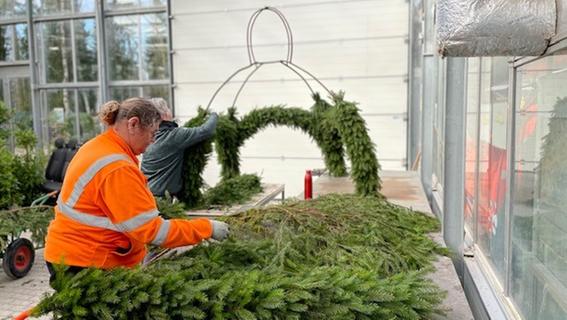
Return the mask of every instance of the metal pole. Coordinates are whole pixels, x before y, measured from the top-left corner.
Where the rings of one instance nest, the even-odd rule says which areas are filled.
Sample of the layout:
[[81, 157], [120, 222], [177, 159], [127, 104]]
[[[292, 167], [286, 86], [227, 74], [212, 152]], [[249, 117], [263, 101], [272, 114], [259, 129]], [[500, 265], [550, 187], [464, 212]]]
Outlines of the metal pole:
[[169, 84], [169, 93], [170, 97], [169, 104], [173, 116], [175, 116], [175, 101], [174, 90], [175, 86], [174, 82], [173, 63], [174, 53], [172, 41], [172, 21], [174, 18], [172, 14], [171, 4], [172, 0], [167, 0], [167, 9], [166, 13], [167, 17], [168, 43], [168, 54]]
[[422, 30], [422, 23], [417, 18], [418, 13], [423, 4], [421, 0], [414, 0], [409, 2], [409, 37], [408, 74], [408, 81], [407, 132], [407, 169], [412, 171], [412, 165], [416, 160], [418, 153], [421, 148], [420, 144], [421, 122], [420, 106], [421, 100], [420, 89], [422, 84], [421, 81], [422, 55], [421, 57], [422, 38], [421, 34]]
[[444, 160], [445, 168], [443, 190], [443, 233], [446, 244], [455, 254], [453, 259], [457, 273], [462, 281], [464, 264], [463, 257], [464, 233], [464, 182], [465, 156], [466, 92], [466, 58], [447, 58], [446, 91]]
[[472, 237], [475, 243], [478, 239], [478, 207], [480, 192], [479, 193], [480, 187], [480, 142], [481, 116], [482, 95], [483, 69], [483, 58], [479, 58], [478, 67], [478, 72], [479, 74], [477, 82], [478, 87], [477, 92], [477, 105], [475, 106], [476, 118], [475, 157], [475, 187], [474, 196], [473, 223], [473, 233]]
[[29, 59], [30, 75], [31, 97], [32, 108], [33, 126], [34, 131], [37, 137], [37, 146], [40, 151], [44, 145], [44, 137], [42, 129], [42, 113], [40, 109], [41, 105], [39, 102], [39, 95], [40, 93], [37, 87], [39, 83], [37, 68], [38, 68], [38, 62], [36, 58], [35, 46], [34, 27], [32, 14], [33, 10], [32, 0], [27, 0], [28, 13], [27, 23], [28, 25], [28, 41]]
[[423, 187], [430, 204], [433, 199], [432, 192], [433, 156], [433, 113], [437, 88], [437, 59], [435, 55], [433, 43], [434, 43], [433, 21], [434, 11], [434, 4], [433, 0], [424, 0], [423, 5], [424, 14], [423, 23], [423, 38], [422, 47], [423, 51], [422, 64], [422, 88], [421, 133], [421, 178]]
[[[70, 20], [69, 23], [70, 23], [71, 41], [72, 54], [73, 82], [79, 82], [77, 69], [78, 69], [77, 61], [78, 57], [77, 53], [75, 33], [75, 20]], [[75, 119], [75, 129], [76, 137], [80, 143], [81, 141], [81, 137], [80, 130], [81, 132], [80, 123], [80, 117], [79, 112], [80, 112], [78, 103], [77, 90], [67, 89], [62, 90], [70, 90], [73, 94], [74, 111]]]
[[422, 93], [423, 100], [421, 134], [421, 164], [420, 169], [422, 184], [427, 197], [431, 204], [432, 198], [432, 185], [433, 163], [433, 109], [435, 101], [435, 97], [437, 80], [436, 57], [432, 54], [424, 54], [423, 59], [422, 80], [423, 78]]
[[507, 152], [508, 158], [506, 174], [506, 195], [507, 195], [505, 203], [505, 258], [504, 262], [506, 267], [504, 289], [506, 297], [511, 294], [512, 272], [512, 230], [513, 216], [512, 218], [513, 210], [514, 193], [513, 191], [515, 176], [515, 121], [516, 99], [516, 85], [517, 77], [513, 63], [510, 63], [509, 71], [508, 104], [508, 108], [507, 121], [508, 125], [507, 130]]
[[107, 101], [109, 96], [108, 91], [108, 83], [107, 60], [107, 49], [105, 37], [104, 3], [104, 0], [97, 0], [96, 18], [97, 30], [98, 56], [98, 65], [99, 85], [100, 104], [101, 104]]

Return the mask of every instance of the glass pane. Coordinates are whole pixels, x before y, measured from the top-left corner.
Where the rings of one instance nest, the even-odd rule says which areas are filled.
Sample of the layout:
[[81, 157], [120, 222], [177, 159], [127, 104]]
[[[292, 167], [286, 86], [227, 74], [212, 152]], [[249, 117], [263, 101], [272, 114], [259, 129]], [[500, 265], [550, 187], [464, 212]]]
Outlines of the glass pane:
[[82, 89], [78, 90], [79, 121], [81, 134], [80, 137], [80, 141], [84, 142], [92, 138], [102, 131], [98, 121], [98, 112], [97, 108], [98, 104], [98, 100], [97, 89], [93, 88], [91, 89]]
[[167, 39], [168, 35], [167, 28], [167, 19], [165, 14], [149, 14], [141, 16], [142, 29], [141, 36], [142, 48], [144, 60], [143, 70], [143, 80], [166, 79], [169, 77], [168, 61], [168, 46]]
[[15, 60], [28, 60], [28, 29], [27, 24], [18, 24], [14, 26], [16, 42], [15, 40], [14, 52]]
[[94, 12], [95, 10], [96, 4], [96, 0], [74, 0], [74, 12], [81, 13], [90, 12]]
[[507, 153], [506, 143], [508, 96], [508, 63], [505, 57], [499, 58], [483, 58], [482, 63], [479, 144], [479, 174], [477, 243], [485, 256], [491, 264], [500, 281], [504, 281], [505, 271], [504, 259], [505, 255], [504, 245], [505, 231], [505, 200], [507, 192], [506, 187]]
[[108, 10], [125, 9], [129, 8], [144, 7], [149, 7], [166, 6], [166, 0], [105, 0], [105, 8]]
[[142, 96], [146, 98], [149, 98], [160, 97], [164, 99], [169, 103], [169, 86], [165, 85], [161, 85], [159, 86], [148, 86], [142, 87]]
[[476, 196], [477, 159], [478, 119], [479, 97], [479, 83], [480, 71], [479, 58], [468, 58], [467, 88], [467, 103], [466, 126], [466, 142], [465, 165], [465, 206], [464, 210], [465, 220], [465, 224], [469, 232], [472, 233], [473, 238], [477, 238], [474, 234], [474, 215], [476, 212], [476, 205], [477, 201]]
[[33, 4], [34, 14], [39, 16], [44, 15], [53, 15], [71, 13], [72, 11], [72, 0], [33, 0]]
[[40, 55], [44, 72], [44, 78], [46, 83], [73, 82], [73, 75], [71, 34], [70, 21], [60, 21], [58, 22], [47, 22], [41, 24], [41, 37], [37, 40], [41, 43], [37, 46], [41, 49]]
[[33, 128], [33, 120], [31, 96], [31, 87], [29, 78], [18, 78], [14, 79], [10, 79], [9, 85], [10, 89], [10, 104], [13, 111], [13, 122], [16, 127], [23, 130]]
[[132, 97], [140, 97], [141, 95], [140, 88], [138, 87], [114, 87], [110, 89], [112, 100], [121, 101], [125, 100]]
[[72, 137], [78, 138], [76, 127], [75, 104], [75, 90], [69, 89], [64, 89], [60, 90], [51, 90], [46, 92], [45, 97], [45, 106], [47, 109], [47, 134], [49, 139], [48, 143], [49, 147], [53, 145], [54, 140], [60, 137], [66, 140]]
[[18, 24], [16, 25], [6, 25], [0, 26], [0, 61], [4, 61], [9, 62], [13, 61], [26, 60], [28, 59], [28, 35], [27, 24]]
[[512, 222], [512, 297], [526, 320], [539, 319], [552, 320], [567, 319], [567, 251], [565, 247], [567, 235], [567, 151], [565, 140], [567, 130], [567, 55], [557, 55], [543, 58], [518, 68], [517, 77], [517, 103], [515, 113], [515, 135], [514, 196]]
[[139, 25], [139, 16], [120, 16], [107, 19], [107, 30], [110, 76], [111, 80], [139, 80], [139, 71], [140, 65], [139, 52], [140, 48]]
[[75, 25], [74, 26], [76, 46], [77, 62], [77, 73], [78, 81], [97, 81], [98, 77], [97, 72], [97, 52], [96, 29], [95, 19], [74, 20]]
[[0, 0], [0, 20], [3, 18], [27, 17], [27, 0]]
[[0, 61], [14, 61], [13, 49], [14, 43], [13, 38], [14, 36], [13, 31], [13, 27], [9, 25], [0, 26]]

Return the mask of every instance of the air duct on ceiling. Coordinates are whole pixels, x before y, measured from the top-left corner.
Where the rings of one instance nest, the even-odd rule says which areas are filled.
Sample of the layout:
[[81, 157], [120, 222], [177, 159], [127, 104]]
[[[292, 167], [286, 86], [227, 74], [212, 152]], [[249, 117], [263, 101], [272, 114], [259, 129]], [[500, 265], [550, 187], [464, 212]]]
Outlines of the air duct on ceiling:
[[537, 56], [542, 54], [546, 49], [556, 30], [556, 0], [438, 0], [436, 16], [438, 47], [439, 53], [443, 56], [465, 57], [480, 56]]

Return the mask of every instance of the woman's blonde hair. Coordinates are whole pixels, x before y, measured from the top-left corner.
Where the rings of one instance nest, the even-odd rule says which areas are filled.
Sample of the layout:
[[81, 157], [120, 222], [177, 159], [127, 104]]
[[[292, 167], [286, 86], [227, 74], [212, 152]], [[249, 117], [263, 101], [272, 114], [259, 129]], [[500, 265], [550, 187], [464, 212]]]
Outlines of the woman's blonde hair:
[[120, 103], [114, 100], [108, 101], [103, 105], [99, 114], [99, 118], [106, 124], [110, 126], [123, 119], [129, 119], [133, 117], [138, 117], [142, 127], [148, 127], [161, 120], [160, 114], [158, 110], [150, 100], [136, 97], [125, 100]]

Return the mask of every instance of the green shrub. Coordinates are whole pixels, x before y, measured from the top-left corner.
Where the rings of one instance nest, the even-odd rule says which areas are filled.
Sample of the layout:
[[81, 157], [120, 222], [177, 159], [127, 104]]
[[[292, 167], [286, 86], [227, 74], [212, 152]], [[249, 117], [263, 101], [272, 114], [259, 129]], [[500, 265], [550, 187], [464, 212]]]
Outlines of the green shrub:
[[14, 207], [21, 203], [22, 197], [19, 191], [16, 170], [16, 161], [12, 153], [4, 146], [0, 146], [0, 209], [5, 209]]
[[15, 134], [16, 138], [16, 145], [23, 148], [26, 152], [22, 155], [15, 156], [14, 161], [14, 173], [18, 182], [18, 189], [22, 199], [21, 205], [28, 206], [42, 194], [41, 185], [44, 181], [45, 159], [42, 155], [36, 152], [35, 148], [37, 140], [33, 131], [28, 129], [29, 130], [17, 130]]

